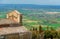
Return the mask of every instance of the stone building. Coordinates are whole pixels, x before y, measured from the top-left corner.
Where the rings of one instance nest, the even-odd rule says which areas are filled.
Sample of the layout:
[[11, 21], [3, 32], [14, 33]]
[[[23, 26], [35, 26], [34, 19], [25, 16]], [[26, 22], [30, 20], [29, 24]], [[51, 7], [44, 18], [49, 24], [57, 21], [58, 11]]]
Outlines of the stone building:
[[7, 18], [16, 22], [20, 24], [21, 26], [22, 24], [22, 14], [16, 10], [13, 11], [8, 13], [7, 14]]
[[22, 13], [21, 15], [18, 11], [14, 10], [14, 11], [7, 13], [7, 18], [5, 19], [0, 19], [0, 39], [31, 39], [31, 32], [28, 30], [26, 30], [28, 29], [23, 26], [22, 25]]

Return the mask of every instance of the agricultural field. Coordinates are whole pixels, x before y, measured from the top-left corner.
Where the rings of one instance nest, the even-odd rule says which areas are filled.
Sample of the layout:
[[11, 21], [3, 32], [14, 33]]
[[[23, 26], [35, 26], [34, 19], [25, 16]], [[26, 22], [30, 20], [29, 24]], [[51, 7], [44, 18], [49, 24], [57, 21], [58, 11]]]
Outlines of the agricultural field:
[[[31, 29], [33, 27], [37, 28], [41, 25], [44, 29], [48, 26], [49, 27], [53, 27], [54, 29], [58, 29], [56, 28], [60, 27], [60, 12], [46, 12], [38, 10], [29, 10], [23, 9], [18, 11], [21, 12], [23, 15], [23, 25], [29, 29]], [[3, 11], [0, 15], [0, 18], [6, 18], [6, 13], [8, 12], [3, 13]], [[53, 14], [52, 15], [52, 13], [53, 13]]]
[[[53, 13], [55, 12], [49, 12], [51, 13], [47, 12], [49, 13], [37, 10], [27, 10], [23, 9], [18, 12], [21, 12], [23, 15], [23, 25], [29, 29], [31, 29], [33, 27], [38, 28], [41, 24], [44, 29], [48, 26], [49, 27], [53, 27], [54, 29], [58, 29], [56, 28], [60, 27], [60, 13], [58, 12]], [[0, 18], [6, 18], [6, 11], [3, 15], [3, 11], [0, 15]], [[51, 14], [52, 13], [54, 14]]]
[[[57, 29], [59, 26], [60, 28], [60, 12], [54, 12], [56, 13], [52, 12], [51, 12], [47, 14], [47, 12], [43, 12], [42, 10], [42, 12], [36, 11], [32, 11], [28, 10], [30, 11], [26, 10], [23, 12], [23, 25], [24, 25], [29, 28], [32, 27], [37, 27], [38, 28], [41, 24], [43, 28], [46, 28], [47, 26], [50, 27], [54, 27], [52, 28]], [[25, 13], [25, 14], [24, 15], [24, 13]], [[52, 13], [54, 14], [51, 14]]]

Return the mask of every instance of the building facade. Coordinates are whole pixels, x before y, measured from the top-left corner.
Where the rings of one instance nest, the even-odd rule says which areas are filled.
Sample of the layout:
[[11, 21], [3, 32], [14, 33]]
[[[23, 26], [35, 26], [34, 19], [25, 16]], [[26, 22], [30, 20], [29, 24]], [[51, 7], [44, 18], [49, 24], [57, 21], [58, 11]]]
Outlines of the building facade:
[[16, 10], [13, 11], [8, 13], [7, 14], [7, 18], [12, 20], [20, 24], [21, 26], [22, 24], [22, 14], [20, 13]]

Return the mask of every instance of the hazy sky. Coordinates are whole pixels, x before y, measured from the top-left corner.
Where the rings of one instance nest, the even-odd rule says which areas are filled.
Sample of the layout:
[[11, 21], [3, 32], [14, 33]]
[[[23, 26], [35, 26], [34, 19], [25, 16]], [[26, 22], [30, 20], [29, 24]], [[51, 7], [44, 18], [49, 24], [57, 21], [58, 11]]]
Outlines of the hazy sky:
[[0, 0], [0, 4], [33, 4], [44, 5], [60, 5], [60, 0]]

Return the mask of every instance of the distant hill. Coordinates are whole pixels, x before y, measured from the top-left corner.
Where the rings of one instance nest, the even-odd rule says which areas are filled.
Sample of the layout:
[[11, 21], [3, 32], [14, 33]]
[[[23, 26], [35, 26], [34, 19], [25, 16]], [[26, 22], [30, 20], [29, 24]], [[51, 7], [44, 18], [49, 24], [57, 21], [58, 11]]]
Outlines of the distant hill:
[[0, 11], [7, 11], [17, 9], [15, 10], [26, 9], [60, 9], [60, 6], [52, 5], [39, 5], [27, 4], [0, 4]]
[[[57, 9], [60, 9], [60, 6], [58, 5], [39, 5], [27, 4], [0, 4], [0, 6], [4, 7], [8, 8], [12, 7], [10, 8], [18, 8], [16, 7], [21, 8], [32, 8], [36, 9], [45, 8]], [[1, 8], [2, 7], [0, 7], [0, 8]]]

